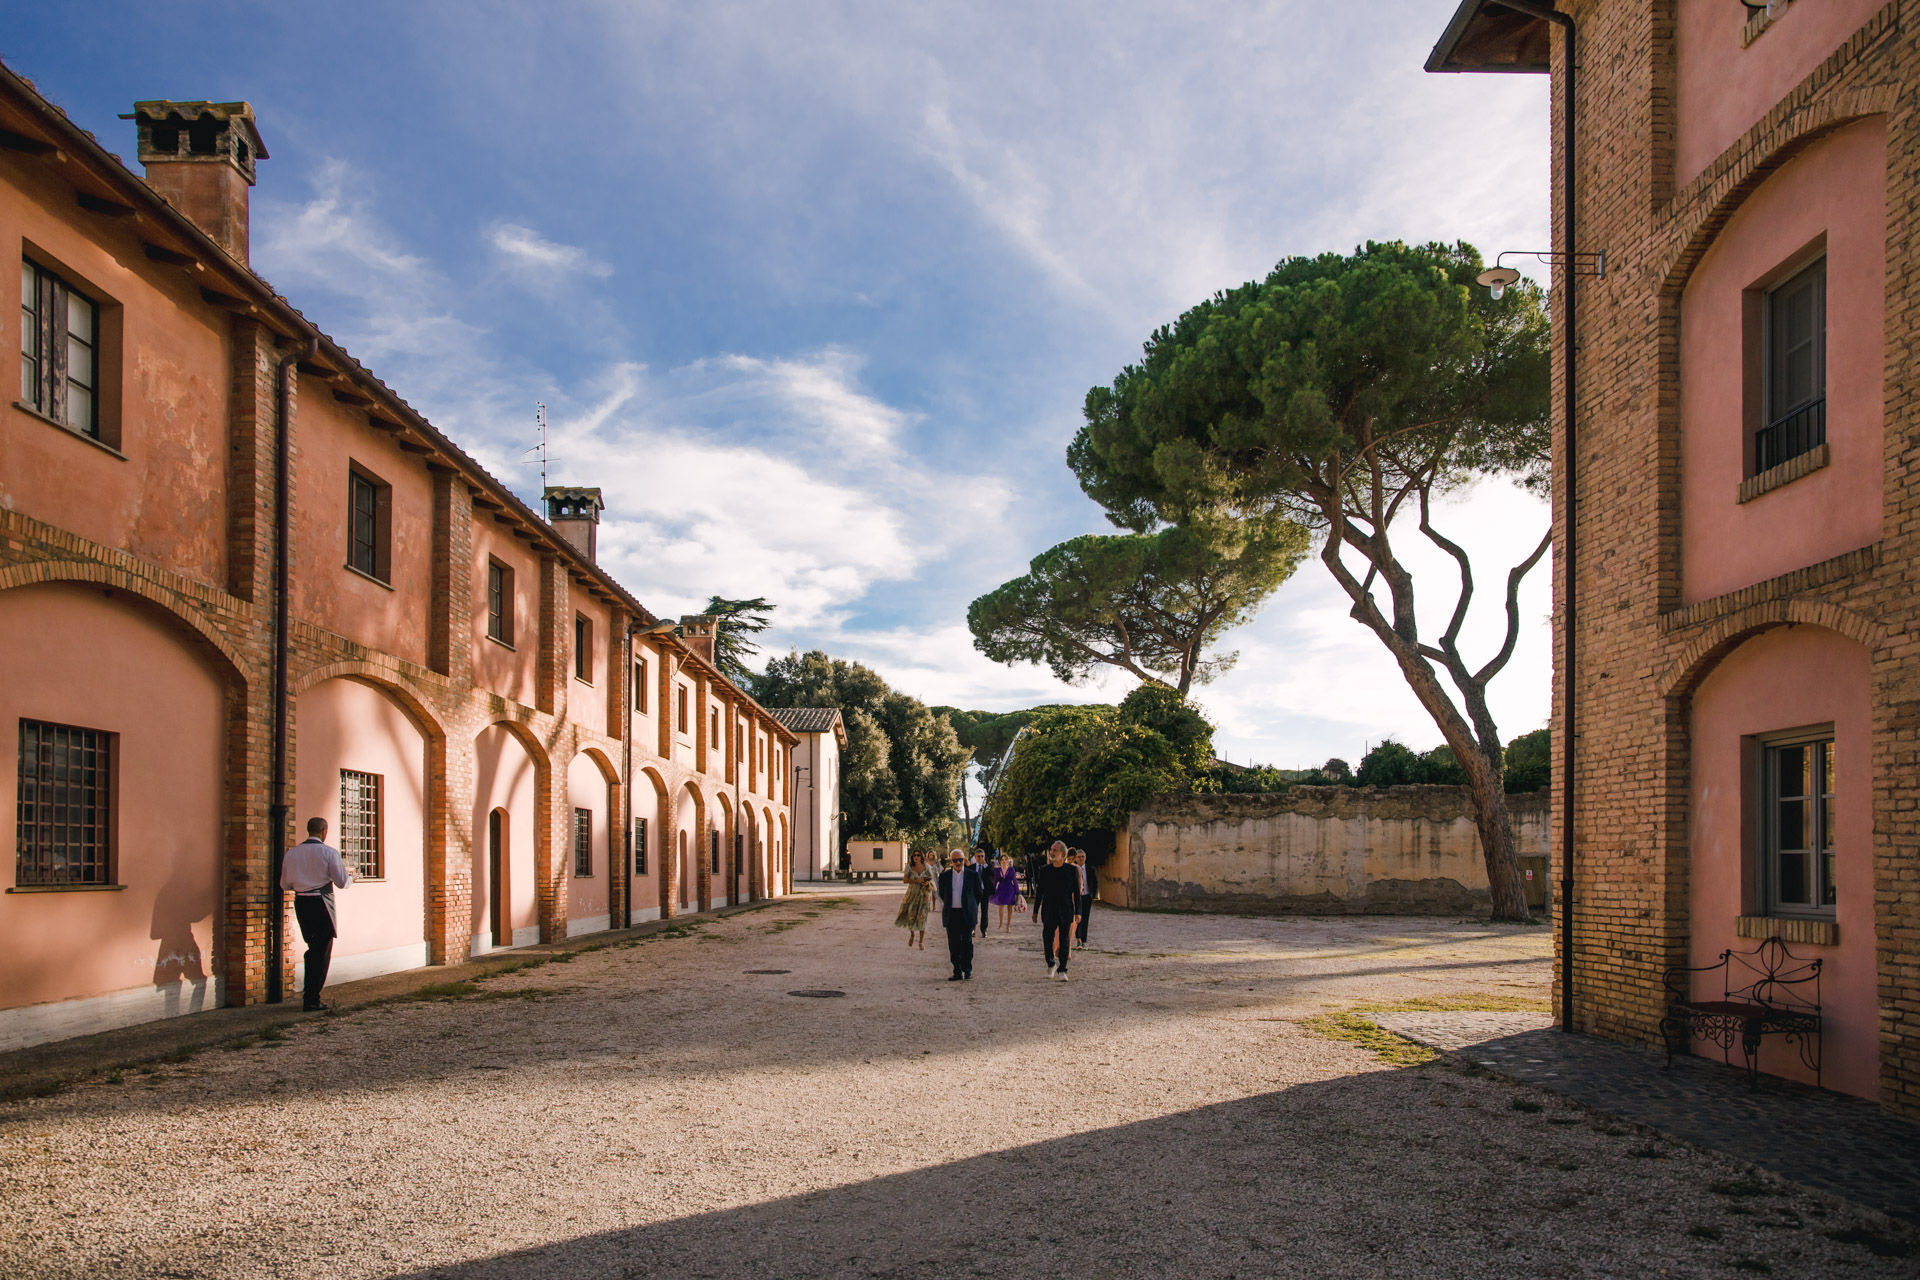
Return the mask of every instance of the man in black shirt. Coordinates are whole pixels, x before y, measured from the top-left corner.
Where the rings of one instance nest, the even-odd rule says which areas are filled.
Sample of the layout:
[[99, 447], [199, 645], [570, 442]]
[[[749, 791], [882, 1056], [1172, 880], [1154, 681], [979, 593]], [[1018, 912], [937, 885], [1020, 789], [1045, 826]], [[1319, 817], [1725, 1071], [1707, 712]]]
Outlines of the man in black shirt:
[[[1067, 969], [1073, 930], [1078, 918], [1080, 903], [1078, 870], [1066, 863], [1066, 846], [1057, 840], [1047, 851], [1047, 863], [1040, 868], [1035, 879], [1035, 914], [1041, 926], [1049, 976], [1063, 981], [1067, 979]], [[1057, 940], [1058, 960], [1054, 960]]]

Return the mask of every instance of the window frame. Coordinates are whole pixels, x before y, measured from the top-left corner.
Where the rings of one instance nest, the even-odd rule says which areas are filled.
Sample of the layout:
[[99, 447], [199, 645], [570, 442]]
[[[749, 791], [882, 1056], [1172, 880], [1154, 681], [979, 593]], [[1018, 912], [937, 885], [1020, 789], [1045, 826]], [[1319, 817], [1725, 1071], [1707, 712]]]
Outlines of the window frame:
[[[385, 879], [384, 817], [384, 775], [361, 770], [341, 768], [340, 775], [338, 838], [342, 861], [353, 874], [356, 881], [380, 881]], [[357, 822], [350, 820], [348, 778], [372, 781], [370, 787], [364, 781], [358, 784], [357, 796], [365, 797], [370, 791], [372, 798], [371, 849], [362, 846], [367, 824], [364, 819]]]
[[634, 661], [634, 686], [633, 709], [638, 714], [649, 714], [649, 700], [647, 680], [649, 666], [647, 658], [635, 656]]
[[594, 878], [592, 838], [593, 809], [575, 806], [573, 810], [574, 858], [573, 876], [577, 879]]
[[515, 580], [513, 567], [490, 555], [487, 567], [487, 638], [509, 649], [515, 649], [514, 584]]
[[[1777, 282], [1760, 290], [1758, 417], [1751, 446], [1752, 474], [1759, 476], [1827, 443], [1826, 419], [1828, 352], [1827, 296], [1828, 257], [1823, 250], [1791, 266]], [[1804, 286], [1813, 286], [1812, 361], [1811, 380], [1814, 386], [1808, 395], [1787, 405], [1780, 404], [1780, 387], [1788, 354], [1781, 349], [1783, 325], [1779, 313], [1790, 297]], [[1804, 415], [1808, 421], [1795, 424]]]
[[[1837, 919], [1837, 846], [1831, 842], [1838, 799], [1835, 769], [1835, 732], [1832, 724], [1764, 735], [1758, 739], [1759, 797], [1757, 889], [1760, 909], [1766, 917], [1829, 920]], [[1778, 754], [1796, 748], [1809, 748], [1812, 758], [1802, 768], [1814, 789], [1793, 797], [1783, 797], [1779, 789]], [[1806, 855], [1809, 902], [1788, 902], [1781, 897], [1781, 857], [1786, 854]], [[1786, 851], [1780, 847], [1781, 807], [1787, 800], [1799, 800], [1807, 805], [1806, 834], [1801, 848]]]
[[648, 818], [639, 817], [634, 820], [633, 846], [634, 854], [634, 866], [633, 873], [636, 877], [648, 875], [647, 858]]
[[[91, 890], [119, 888], [117, 846], [119, 735], [111, 731], [21, 717], [18, 723], [18, 742], [16, 802], [16, 851], [13, 891]], [[86, 735], [81, 747], [100, 757], [89, 764], [96, 776], [92, 784], [81, 783], [82, 794], [93, 793], [79, 803], [94, 816], [85, 824], [42, 819], [41, 807], [72, 808], [74, 800], [58, 801], [56, 788], [75, 785], [50, 776], [43, 777], [40, 757], [42, 744], [52, 751], [58, 734]], [[85, 826], [96, 854], [80, 858], [81, 875], [73, 875], [72, 841], [67, 839], [41, 855], [38, 832]], [[35, 729], [32, 756], [33, 767], [29, 776], [29, 729]], [[47, 770], [61, 768], [48, 760]]]
[[710, 831], [710, 865], [709, 876], [716, 876], [721, 874], [720, 831], [716, 827]]
[[[360, 463], [350, 460], [347, 512], [347, 555], [345, 567], [354, 573], [391, 588], [391, 524], [392, 486]], [[370, 495], [371, 509], [368, 514], [370, 540], [363, 543], [362, 537], [360, 496], [363, 491]], [[361, 550], [364, 545], [367, 552], [365, 563], [361, 562]]]
[[690, 725], [689, 706], [690, 699], [688, 686], [676, 682], [676, 733], [683, 736], [690, 736], [689, 723]]
[[[21, 347], [22, 362], [18, 404], [43, 419], [117, 452], [117, 439], [110, 439], [105, 425], [103, 376], [106, 320], [111, 303], [30, 255], [22, 254]], [[75, 338], [71, 321], [73, 299], [83, 303], [91, 315], [91, 336], [83, 339]], [[72, 390], [76, 384], [87, 392], [88, 406], [84, 422], [75, 421], [70, 411]], [[73, 376], [74, 343], [78, 342], [85, 354], [85, 380]], [[31, 310], [25, 296], [30, 291], [35, 295]], [[34, 367], [30, 376], [26, 365], [30, 359]], [[26, 349], [31, 336], [33, 352]]]
[[590, 686], [593, 684], [593, 618], [583, 613], [575, 612], [573, 679]]

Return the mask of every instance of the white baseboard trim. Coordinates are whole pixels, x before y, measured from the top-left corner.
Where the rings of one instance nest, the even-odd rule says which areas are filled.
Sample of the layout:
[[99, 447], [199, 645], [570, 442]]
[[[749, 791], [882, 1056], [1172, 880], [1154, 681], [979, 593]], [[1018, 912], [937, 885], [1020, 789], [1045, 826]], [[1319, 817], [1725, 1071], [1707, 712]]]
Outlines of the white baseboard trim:
[[636, 910], [632, 916], [635, 924], [657, 921], [662, 917], [659, 907], [650, 907]]
[[512, 935], [512, 946], [516, 948], [535, 945], [541, 941], [539, 925], [523, 928], [516, 928]]
[[568, 923], [568, 937], [578, 937], [593, 933], [607, 931], [611, 926], [610, 913], [597, 916], [570, 919]]
[[[427, 943], [422, 941], [380, 950], [346, 955], [333, 955], [328, 969], [327, 980], [329, 985], [354, 981], [425, 966], [428, 961]], [[296, 958], [293, 991], [304, 991], [304, 959]]]
[[221, 1007], [224, 1002], [224, 978], [213, 978], [128, 989], [99, 996], [0, 1010], [0, 1052]]

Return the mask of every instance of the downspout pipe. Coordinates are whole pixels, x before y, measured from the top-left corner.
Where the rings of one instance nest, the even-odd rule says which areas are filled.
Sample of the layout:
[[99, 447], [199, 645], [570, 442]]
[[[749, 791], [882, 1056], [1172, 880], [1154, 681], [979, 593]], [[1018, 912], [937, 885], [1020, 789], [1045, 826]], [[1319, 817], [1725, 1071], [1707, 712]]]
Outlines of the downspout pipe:
[[274, 1005], [284, 1001], [285, 925], [286, 902], [280, 884], [288, 831], [287, 758], [289, 635], [290, 486], [289, 375], [294, 365], [318, 355], [318, 337], [309, 337], [304, 345], [281, 356], [275, 366], [274, 425], [274, 513], [273, 636], [271, 679], [271, 785], [268, 829], [270, 880], [266, 897], [272, 906], [268, 913], [269, 956], [266, 1002]]
[[1563, 85], [1562, 260], [1564, 432], [1562, 471], [1564, 481], [1563, 572], [1563, 709], [1560, 796], [1562, 812], [1561, 876], [1558, 908], [1561, 930], [1561, 1029], [1574, 1032], [1574, 896], [1573, 853], [1575, 813], [1577, 606], [1577, 413], [1576, 272], [1573, 265], [1578, 244], [1576, 192], [1577, 94], [1576, 23], [1569, 13], [1525, 0], [1500, 0], [1505, 7], [1558, 25], [1563, 31]]
[[634, 676], [634, 628], [630, 622], [624, 630], [623, 656], [626, 679], [619, 686], [626, 689], [625, 704], [622, 714], [623, 746], [622, 780], [625, 787], [624, 842], [625, 846], [622, 925], [622, 929], [631, 929], [633, 921], [632, 895], [634, 875], [634, 855], [633, 836], [635, 819], [632, 812], [636, 794], [632, 773], [632, 751], [633, 713], [636, 691], [629, 686]]

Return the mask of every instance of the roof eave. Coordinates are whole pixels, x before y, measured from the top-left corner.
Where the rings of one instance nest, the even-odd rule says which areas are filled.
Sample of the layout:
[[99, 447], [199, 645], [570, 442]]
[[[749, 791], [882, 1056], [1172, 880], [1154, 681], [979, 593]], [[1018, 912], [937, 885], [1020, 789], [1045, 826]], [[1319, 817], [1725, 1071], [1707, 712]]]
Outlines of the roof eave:
[[1461, 46], [1472, 36], [1479, 33], [1493, 16], [1485, 12], [1489, 6], [1502, 11], [1502, 16], [1527, 19], [1523, 26], [1528, 32], [1549, 25], [1544, 19], [1495, 0], [1462, 0], [1425, 63], [1424, 69], [1430, 73], [1530, 74], [1550, 74], [1550, 67], [1544, 62], [1498, 62], [1462, 57]]

